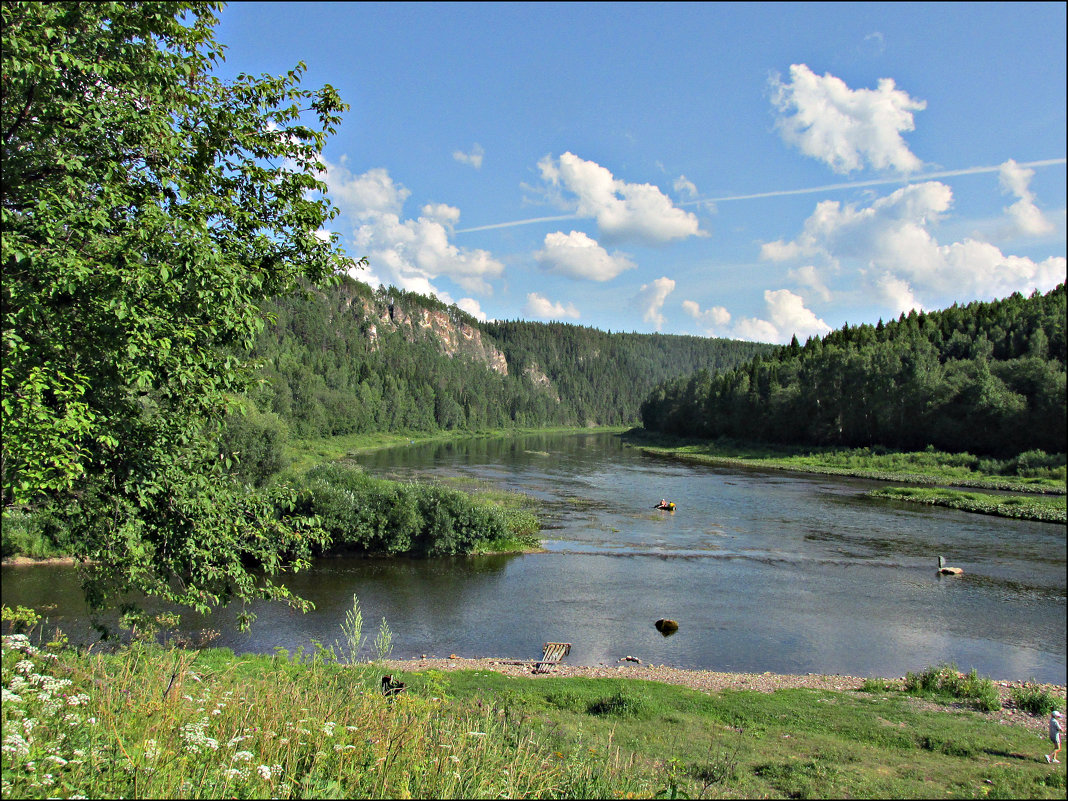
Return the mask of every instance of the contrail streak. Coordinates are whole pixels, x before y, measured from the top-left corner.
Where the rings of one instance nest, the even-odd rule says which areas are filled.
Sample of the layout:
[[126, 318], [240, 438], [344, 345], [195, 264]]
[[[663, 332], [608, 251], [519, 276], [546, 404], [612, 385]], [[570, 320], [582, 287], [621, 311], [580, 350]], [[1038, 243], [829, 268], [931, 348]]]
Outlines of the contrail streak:
[[[775, 190], [769, 192], [707, 198], [677, 203], [678, 206], [694, 205], [710, 202], [715, 203], [730, 201], [797, 195], [829, 191], [900, 183], [905, 184], [932, 179], [997, 172], [1001, 170], [1003, 164], [994, 166], [981, 166], [952, 170], [942, 171], [915, 176], [908, 176], [853, 182], [846, 182], [793, 190]], [[1024, 168], [1049, 166], [1066, 163], [1068, 159], [1059, 158], [1020, 163], [1016, 163], [1018, 167]]]
[[455, 230], [454, 233], [460, 233], [480, 231], [510, 227], [534, 223], [558, 221], [574, 219], [578, 219], [580, 215], [574, 214], [569, 215], [551, 216], [532, 218], [522, 220], [493, 224]]
[[[680, 202], [677, 206], [689, 206], [710, 203], [779, 197], [892, 184], [904, 184], [933, 179], [998, 172], [1003, 165], [979, 166], [954, 170], [941, 171], [919, 175], [832, 184], [793, 190], [776, 190], [767, 192], [706, 198]], [[454, 234], [506, 228], [537, 223], [579, 219], [581, 215], [575, 214], [538, 217], [461, 229], [457, 229]], [[1057, 158], [1020, 163], [1016, 163], [1018, 167], [1025, 168], [1053, 166], [1067, 163], [1067, 158]]]

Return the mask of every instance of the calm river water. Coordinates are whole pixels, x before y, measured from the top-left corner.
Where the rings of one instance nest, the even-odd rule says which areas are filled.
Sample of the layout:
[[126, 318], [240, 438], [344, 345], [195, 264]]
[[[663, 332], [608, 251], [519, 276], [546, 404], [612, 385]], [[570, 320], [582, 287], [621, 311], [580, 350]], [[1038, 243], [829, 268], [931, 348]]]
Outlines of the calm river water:
[[[411, 446], [360, 457], [370, 472], [397, 477], [463, 477], [530, 494], [550, 505], [544, 553], [440, 560], [324, 559], [286, 584], [317, 605], [307, 616], [263, 604], [251, 632], [235, 632], [226, 613], [208, 621], [187, 614], [184, 627], [222, 629], [218, 643], [240, 652], [263, 652], [342, 640], [340, 625], [355, 593], [360, 599], [369, 640], [384, 616], [394, 635], [394, 657], [462, 655], [535, 658], [546, 640], [573, 643], [568, 663], [613, 664], [628, 654], [658, 664], [729, 671], [897, 676], [948, 660], [992, 678], [1066, 683], [1066, 539], [1064, 526], [1014, 521], [863, 497], [874, 482], [782, 473], [703, 467], [639, 455], [611, 435], [546, 435]], [[49, 616], [77, 639], [85, 635], [84, 611], [74, 568], [3, 568], [3, 603], [53, 607]], [[677, 634], [663, 638], [652, 625], [663, 616], [679, 621]], [[938, 555], [966, 572], [942, 579], [936, 573]], [[674, 514], [651, 509], [663, 497], [678, 503]]]

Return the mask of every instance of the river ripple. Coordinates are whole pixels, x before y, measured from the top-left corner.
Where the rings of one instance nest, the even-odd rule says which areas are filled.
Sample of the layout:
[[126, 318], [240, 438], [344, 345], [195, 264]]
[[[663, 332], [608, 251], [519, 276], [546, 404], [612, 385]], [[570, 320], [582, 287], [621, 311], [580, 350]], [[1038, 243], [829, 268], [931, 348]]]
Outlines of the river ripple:
[[[615, 663], [625, 655], [680, 667], [728, 671], [899, 676], [946, 660], [995, 678], [1065, 683], [1066, 537], [1062, 525], [1015, 521], [863, 497], [873, 482], [778, 472], [705, 467], [640, 455], [610, 435], [556, 435], [411, 446], [360, 457], [369, 471], [397, 477], [469, 480], [529, 493], [550, 509], [544, 553], [435, 560], [322, 559], [311, 572], [287, 579], [287, 585], [317, 605], [308, 616], [262, 604], [252, 632], [235, 632], [226, 613], [205, 621], [186, 614], [182, 626], [221, 628], [220, 644], [255, 653], [336, 641], [353, 594], [359, 595], [369, 636], [384, 616], [394, 635], [394, 656], [448, 655], [534, 658], [545, 641], [571, 642], [571, 664]], [[79, 638], [84, 629], [74, 572], [68, 567], [3, 568], [3, 603], [57, 604], [51, 615]], [[651, 625], [662, 616], [679, 621], [679, 633], [665, 639]], [[965, 569], [963, 576], [938, 577], [937, 556]], [[667, 514], [650, 508], [663, 497], [677, 502], [677, 512]]]

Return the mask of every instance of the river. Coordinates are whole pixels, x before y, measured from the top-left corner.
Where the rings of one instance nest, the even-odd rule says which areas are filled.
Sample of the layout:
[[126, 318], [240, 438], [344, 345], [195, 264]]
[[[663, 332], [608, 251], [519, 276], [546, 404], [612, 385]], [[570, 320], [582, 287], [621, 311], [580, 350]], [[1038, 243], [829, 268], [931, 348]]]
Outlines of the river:
[[[231, 615], [183, 616], [183, 627], [221, 629], [217, 643], [240, 652], [269, 652], [343, 640], [340, 625], [355, 593], [359, 597], [369, 641], [383, 617], [389, 622], [397, 659], [424, 654], [536, 658], [544, 641], [572, 642], [570, 664], [614, 664], [626, 655], [657, 664], [728, 671], [898, 676], [946, 661], [997, 679], [1027, 679], [1066, 684], [1066, 537], [1063, 525], [1014, 521], [863, 496], [876, 482], [780, 472], [698, 466], [639, 454], [608, 433], [469, 440], [395, 448], [358, 457], [370, 472], [393, 477], [472, 480], [533, 495], [548, 509], [543, 553], [430, 560], [329, 558], [318, 560], [312, 571], [288, 578], [286, 585], [317, 605], [307, 616], [276, 605], [253, 606], [259, 618], [248, 633], [234, 631]], [[88, 636], [74, 567], [4, 567], [3, 603], [50, 607], [49, 617], [77, 640]], [[678, 633], [664, 638], [652, 624], [665, 616], [679, 622]], [[965, 570], [961, 576], [937, 576], [937, 556]], [[678, 504], [671, 514], [651, 508], [663, 497]]]

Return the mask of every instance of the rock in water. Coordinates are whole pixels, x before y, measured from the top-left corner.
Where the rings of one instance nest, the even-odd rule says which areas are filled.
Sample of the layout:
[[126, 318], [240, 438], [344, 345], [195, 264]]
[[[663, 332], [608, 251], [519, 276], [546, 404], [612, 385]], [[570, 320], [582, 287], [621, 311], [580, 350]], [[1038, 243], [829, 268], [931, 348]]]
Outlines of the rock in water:
[[654, 624], [657, 630], [665, 637], [675, 633], [679, 627], [676, 621], [669, 619], [659, 619]]

